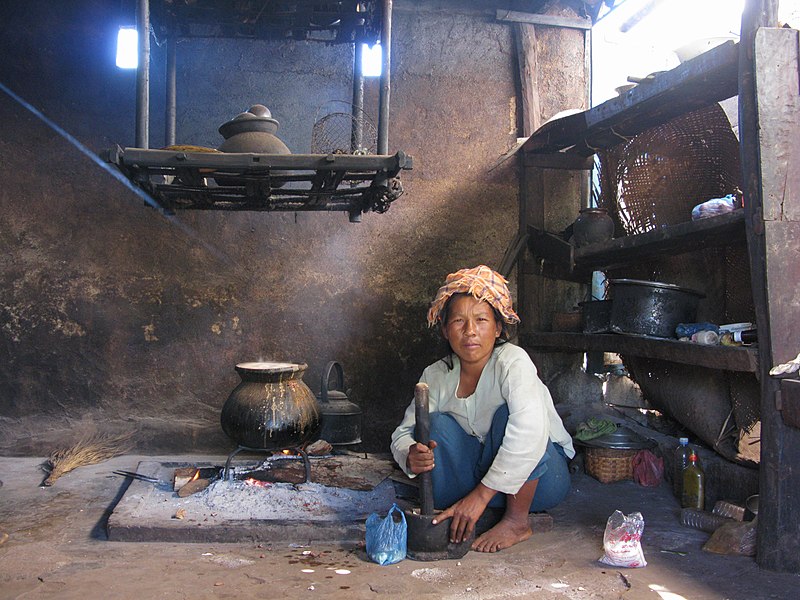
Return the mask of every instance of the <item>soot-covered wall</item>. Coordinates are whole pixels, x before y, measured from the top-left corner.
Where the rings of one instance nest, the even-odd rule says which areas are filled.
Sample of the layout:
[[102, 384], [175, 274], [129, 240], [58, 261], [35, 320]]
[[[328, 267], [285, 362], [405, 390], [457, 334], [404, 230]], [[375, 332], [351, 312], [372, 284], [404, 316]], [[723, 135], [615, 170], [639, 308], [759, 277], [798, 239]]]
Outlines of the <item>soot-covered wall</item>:
[[[309, 364], [304, 380], [317, 393], [322, 370], [330, 359], [343, 363], [349, 396], [364, 409], [364, 448], [384, 451], [422, 369], [439, 355], [438, 339], [424, 324], [427, 305], [448, 271], [481, 263], [497, 266], [518, 225], [518, 184], [515, 159], [494, 167], [517, 137], [516, 62], [511, 27], [495, 21], [493, 7], [484, 2], [395, 2], [389, 152], [402, 150], [414, 157], [414, 171], [402, 174], [406, 194], [384, 214], [367, 213], [360, 224], [350, 223], [344, 213], [232, 213], [189, 211], [163, 216], [91, 159], [111, 145], [134, 146], [135, 74], [116, 69], [112, 61], [120, 3], [89, 0], [3, 2], [0, 81], [19, 98], [0, 92], [0, 290], [0, 452], [38, 453], [74, 439], [82, 430], [134, 431], [141, 451], [229, 450], [231, 445], [219, 428], [219, 409], [239, 380], [234, 364], [258, 359]], [[279, 134], [293, 152], [309, 152], [314, 113], [327, 100], [350, 100], [353, 51], [349, 46], [302, 42], [189, 39], [178, 43], [178, 143], [216, 147], [222, 140], [216, 127], [256, 102], [267, 105], [281, 124]], [[153, 44], [150, 147], [163, 141], [164, 49]], [[88, 156], [19, 102], [28, 102], [84, 145]], [[378, 82], [368, 83], [367, 103], [373, 113]]]

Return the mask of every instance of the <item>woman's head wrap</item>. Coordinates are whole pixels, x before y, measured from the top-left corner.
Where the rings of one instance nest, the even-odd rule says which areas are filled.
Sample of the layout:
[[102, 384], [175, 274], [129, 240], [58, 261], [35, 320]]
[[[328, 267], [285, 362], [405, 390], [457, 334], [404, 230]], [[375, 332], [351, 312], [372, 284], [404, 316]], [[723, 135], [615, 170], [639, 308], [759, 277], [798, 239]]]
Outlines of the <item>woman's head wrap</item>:
[[462, 269], [447, 276], [445, 284], [438, 291], [430, 307], [427, 317], [428, 326], [433, 328], [441, 319], [441, 313], [450, 297], [457, 293], [467, 293], [481, 301], [485, 301], [498, 311], [507, 324], [519, 324], [520, 319], [513, 309], [511, 297], [507, 285], [507, 280], [501, 275], [483, 264], [473, 268]]

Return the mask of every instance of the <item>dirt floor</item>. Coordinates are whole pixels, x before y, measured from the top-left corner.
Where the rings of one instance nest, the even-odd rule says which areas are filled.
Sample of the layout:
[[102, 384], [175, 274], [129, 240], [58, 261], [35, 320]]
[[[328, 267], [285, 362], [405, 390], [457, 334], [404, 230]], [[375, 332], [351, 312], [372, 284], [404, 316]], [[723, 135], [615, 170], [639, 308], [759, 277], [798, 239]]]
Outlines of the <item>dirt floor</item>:
[[[141, 460], [187, 461], [221, 460], [217, 457], [158, 457], [124, 456], [96, 465], [81, 468], [60, 478], [52, 488], [41, 488], [40, 458], [0, 458], [0, 598], [167, 598], [346, 598], [350, 600], [378, 597], [491, 599], [498, 598], [621, 598], [675, 600], [795, 598], [800, 576], [761, 571], [750, 557], [713, 555], [701, 549], [709, 534], [679, 525], [679, 507], [666, 483], [657, 488], [645, 488], [628, 481], [604, 485], [583, 474], [574, 475], [572, 493], [562, 505], [550, 512], [555, 522], [550, 532], [535, 534], [530, 540], [497, 554], [469, 553], [458, 561], [419, 562], [408, 560], [385, 567], [368, 561], [361, 544], [305, 544], [294, 541], [267, 543], [174, 543], [108, 542], [104, 525], [126, 488], [124, 481], [110, 473], [116, 469], [135, 470]], [[643, 549], [648, 566], [636, 569], [613, 568], [599, 562], [606, 519], [617, 508], [626, 514], [639, 510], [645, 518]]]

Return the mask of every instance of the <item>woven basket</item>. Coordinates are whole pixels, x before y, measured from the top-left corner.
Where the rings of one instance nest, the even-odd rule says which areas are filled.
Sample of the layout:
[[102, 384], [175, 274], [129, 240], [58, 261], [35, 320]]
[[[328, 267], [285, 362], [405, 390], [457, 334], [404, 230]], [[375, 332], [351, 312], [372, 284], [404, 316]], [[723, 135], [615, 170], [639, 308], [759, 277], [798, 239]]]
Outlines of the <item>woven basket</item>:
[[633, 458], [639, 450], [631, 449], [616, 449], [587, 447], [585, 451], [585, 468], [587, 473], [602, 483], [609, 483], [617, 481], [633, 479]]

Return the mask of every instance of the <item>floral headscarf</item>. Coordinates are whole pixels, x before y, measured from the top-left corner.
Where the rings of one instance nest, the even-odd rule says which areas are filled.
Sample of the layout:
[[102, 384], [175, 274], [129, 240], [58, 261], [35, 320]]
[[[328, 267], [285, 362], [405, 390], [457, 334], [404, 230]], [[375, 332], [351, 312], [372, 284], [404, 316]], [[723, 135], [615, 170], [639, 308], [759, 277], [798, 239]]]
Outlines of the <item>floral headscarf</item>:
[[485, 301], [498, 311], [507, 324], [519, 324], [520, 319], [513, 309], [511, 297], [507, 285], [507, 280], [501, 275], [483, 264], [473, 268], [462, 269], [447, 276], [445, 283], [438, 291], [430, 307], [427, 317], [428, 326], [433, 328], [441, 319], [441, 313], [450, 297], [457, 293], [467, 293], [481, 301]]

